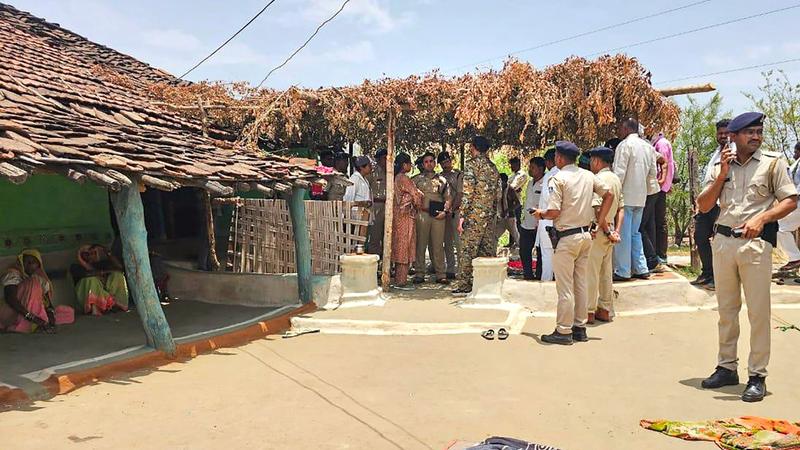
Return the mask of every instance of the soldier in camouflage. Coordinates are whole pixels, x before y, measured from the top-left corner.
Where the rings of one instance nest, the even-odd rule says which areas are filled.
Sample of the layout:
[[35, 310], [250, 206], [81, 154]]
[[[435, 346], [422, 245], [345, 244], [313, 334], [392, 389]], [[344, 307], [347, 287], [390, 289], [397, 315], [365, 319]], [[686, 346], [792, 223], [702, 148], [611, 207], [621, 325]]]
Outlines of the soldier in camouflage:
[[462, 216], [462, 225], [461, 246], [458, 265], [460, 274], [458, 287], [453, 291], [453, 295], [467, 295], [472, 289], [473, 276], [472, 271], [472, 260], [477, 257], [491, 257], [496, 256], [495, 218], [498, 207], [498, 195], [500, 188], [500, 179], [498, 170], [488, 157], [489, 142], [484, 136], [476, 136], [471, 140], [470, 155], [467, 159], [463, 176], [463, 197], [461, 206]]

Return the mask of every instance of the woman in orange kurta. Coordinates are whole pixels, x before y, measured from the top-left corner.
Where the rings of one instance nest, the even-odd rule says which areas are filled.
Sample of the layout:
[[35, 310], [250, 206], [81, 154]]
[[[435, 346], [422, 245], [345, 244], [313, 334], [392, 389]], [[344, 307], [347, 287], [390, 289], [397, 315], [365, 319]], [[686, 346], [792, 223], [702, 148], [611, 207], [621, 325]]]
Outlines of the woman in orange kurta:
[[395, 264], [395, 287], [401, 288], [408, 288], [408, 273], [410, 264], [414, 262], [416, 249], [416, 232], [415, 221], [418, 209], [422, 206], [423, 194], [414, 184], [407, 175], [412, 169], [411, 158], [407, 153], [400, 153], [395, 159], [394, 204], [391, 259]]

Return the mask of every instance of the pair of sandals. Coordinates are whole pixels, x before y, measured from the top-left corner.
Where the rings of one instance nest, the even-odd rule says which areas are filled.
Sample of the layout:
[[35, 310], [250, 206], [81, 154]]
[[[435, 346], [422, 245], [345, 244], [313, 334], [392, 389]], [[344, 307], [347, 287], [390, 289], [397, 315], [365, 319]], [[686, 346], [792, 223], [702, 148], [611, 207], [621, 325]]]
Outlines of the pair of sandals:
[[[495, 340], [495, 332], [493, 329], [489, 329], [481, 333], [482, 337], [487, 340]], [[499, 328], [496, 335], [499, 340], [506, 340], [509, 336], [508, 331], [504, 328]]]

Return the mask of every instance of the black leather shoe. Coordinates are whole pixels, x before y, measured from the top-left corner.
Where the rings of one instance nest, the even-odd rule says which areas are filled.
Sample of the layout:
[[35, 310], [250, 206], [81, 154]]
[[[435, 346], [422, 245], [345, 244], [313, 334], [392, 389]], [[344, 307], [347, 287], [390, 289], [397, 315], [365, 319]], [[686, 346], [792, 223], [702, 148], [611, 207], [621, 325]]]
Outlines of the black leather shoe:
[[452, 280], [456, 279], [456, 274], [454, 273], [447, 273], [446, 275], [447, 279]]
[[613, 282], [628, 282], [632, 280], [631, 278], [622, 277], [614, 273], [612, 277]]
[[572, 337], [573, 341], [582, 342], [588, 342], [588, 338], [586, 328], [584, 327], [572, 326]]
[[547, 335], [542, 335], [541, 338], [542, 342], [551, 344], [566, 345], [573, 345], [573, 334], [562, 334], [555, 331], [551, 334]]
[[633, 278], [635, 279], [646, 280], [650, 278], [650, 274], [648, 271], [647, 273], [637, 274], [633, 274], [632, 277]]
[[702, 275], [699, 276], [694, 280], [689, 283], [696, 286], [707, 284], [709, 281], [713, 281], [713, 277], [708, 276], [700, 274]]
[[766, 388], [765, 377], [755, 376], [750, 376], [747, 386], [742, 395], [742, 400], [745, 402], [759, 402], [766, 396], [767, 390]]
[[738, 374], [734, 371], [718, 366], [713, 374], [709, 377], [702, 381], [701, 386], [706, 389], [716, 389], [724, 386], [735, 385], [739, 384]]

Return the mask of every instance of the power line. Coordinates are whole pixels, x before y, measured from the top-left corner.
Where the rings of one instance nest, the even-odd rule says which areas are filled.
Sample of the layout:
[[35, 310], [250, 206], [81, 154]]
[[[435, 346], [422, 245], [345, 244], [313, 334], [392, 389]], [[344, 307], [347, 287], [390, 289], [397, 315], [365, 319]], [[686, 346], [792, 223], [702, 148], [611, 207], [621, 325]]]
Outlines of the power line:
[[241, 28], [207, 56], [200, 61], [184, 73], [178, 78], [183, 78], [209, 59], [230, 42], [237, 36], [254, 21], [273, 4], [277, 0], [270, 0], [262, 9], [245, 24]]
[[793, 59], [789, 59], [767, 63], [742, 67], [720, 71], [684, 77], [658, 82], [659, 85], [693, 79], [726, 74], [743, 71], [779, 65], [795, 62], [800, 62], [800, 58], [795, 58]]
[[588, 58], [600, 55], [614, 53], [618, 51], [651, 43], [681, 36], [707, 30], [764, 16], [793, 9], [800, 7], [800, 3], [795, 5], [738, 18], [701, 27], [667, 35], [607, 50], [586, 55], [583, 57]]
[[305, 42], [280, 64], [272, 69], [267, 74], [255, 88], [259, 89], [273, 73], [284, 66], [297, 54], [314, 38], [325, 25], [333, 20], [337, 15], [343, 11], [345, 7], [351, 0], [345, 0], [337, 11], [330, 17], [321, 23]]
[[661, 11], [652, 14], [631, 19], [622, 22], [562, 38], [547, 42], [523, 49], [514, 51], [502, 56], [495, 57], [456, 67], [451, 69], [447, 69], [446, 72], [453, 71], [485, 63], [490, 62], [510, 56], [531, 51], [583, 37], [638, 22], [692, 7], [712, 1], [713, 0], [703, 0], [687, 4], [682, 6]]

